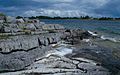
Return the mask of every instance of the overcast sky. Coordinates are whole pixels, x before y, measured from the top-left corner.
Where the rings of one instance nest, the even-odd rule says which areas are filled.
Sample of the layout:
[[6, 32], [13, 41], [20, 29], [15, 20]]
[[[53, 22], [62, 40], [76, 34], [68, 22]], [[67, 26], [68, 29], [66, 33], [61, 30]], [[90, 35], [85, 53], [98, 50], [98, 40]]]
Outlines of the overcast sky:
[[15, 16], [19, 15], [26, 16], [35, 16], [39, 15], [50, 16], [73, 16], [71, 17], [76, 16], [74, 17], [78, 16], [82, 16], [87, 15], [97, 17], [105, 16], [114, 17], [120, 17], [120, 0], [0, 0], [0, 12], [2, 12], [8, 15]]

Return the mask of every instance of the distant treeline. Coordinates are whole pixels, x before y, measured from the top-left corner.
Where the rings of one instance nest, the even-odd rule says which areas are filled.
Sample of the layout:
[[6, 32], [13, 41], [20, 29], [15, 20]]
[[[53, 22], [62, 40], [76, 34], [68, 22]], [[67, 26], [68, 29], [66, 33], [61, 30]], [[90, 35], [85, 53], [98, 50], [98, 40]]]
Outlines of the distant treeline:
[[[31, 16], [33, 17], [28, 17], [26, 18], [33, 19], [76, 19], [89, 20], [120, 20], [120, 18], [105, 17], [95, 18], [88, 16], [75, 17], [55, 17], [43, 16]], [[17, 16], [16, 18], [18, 19], [21, 18], [25, 18], [21, 16]]]

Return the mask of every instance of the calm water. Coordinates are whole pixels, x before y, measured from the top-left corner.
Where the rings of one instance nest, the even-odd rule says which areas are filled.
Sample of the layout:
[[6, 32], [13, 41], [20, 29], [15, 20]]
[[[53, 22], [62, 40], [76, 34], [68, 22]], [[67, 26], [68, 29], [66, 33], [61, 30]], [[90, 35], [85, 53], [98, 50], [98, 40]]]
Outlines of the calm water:
[[104, 21], [90, 20], [49, 20], [45, 19], [47, 20], [40, 20], [43, 21], [49, 24], [49, 23], [54, 24], [61, 24], [65, 26], [66, 28], [71, 29], [83, 29], [88, 30], [101, 32], [99, 33], [103, 34], [107, 36], [120, 38], [120, 21]]

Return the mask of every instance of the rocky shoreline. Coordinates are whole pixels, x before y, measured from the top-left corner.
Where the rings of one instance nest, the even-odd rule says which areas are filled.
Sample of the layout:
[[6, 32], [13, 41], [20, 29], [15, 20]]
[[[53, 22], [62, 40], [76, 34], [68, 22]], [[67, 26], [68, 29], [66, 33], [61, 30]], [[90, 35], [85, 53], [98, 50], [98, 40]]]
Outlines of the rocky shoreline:
[[[72, 48], [74, 49], [73, 45], [75, 45], [83, 41], [83, 39], [94, 38], [94, 36], [93, 36], [86, 31], [80, 30], [64, 30], [65, 32], [43, 34], [43, 35], [41, 34], [41, 37], [40, 36], [40, 35], [28, 35], [23, 35], [28, 37], [26, 39], [30, 41], [29, 45], [32, 42], [32, 43], [32, 45], [25, 49], [26, 48], [22, 47], [24, 49], [19, 49], [20, 47], [16, 47], [17, 49], [13, 50], [15, 49], [8, 48], [8, 49], [12, 49], [4, 52], [1, 52], [1, 56], [0, 56], [2, 60], [0, 63], [1, 63], [0, 71], [3, 72], [9, 72], [7, 73], [2, 73], [0, 74], [7, 75], [42, 75], [40, 74], [47, 75], [60, 75], [58, 74], [65, 75], [80, 75], [78, 74], [85, 75], [95, 75], [93, 74], [102, 75], [109, 75], [109, 70], [106, 69], [94, 62], [90, 62], [93, 60], [81, 59], [80, 57], [76, 58], [70, 58], [63, 55], [70, 54], [71, 56], [72, 51], [69, 51], [69, 48], [72, 49]], [[32, 39], [32, 41], [31, 40], [30, 38], [33, 37], [35, 38], [36, 36], [38, 37], [39, 36], [40, 37], [40, 40], [39, 39], [35, 40]], [[51, 43], [50, 40], [51, 36], [55, 38], [53, 39], [58, 39], [55, 41], [56, 40], [51, 40]], [[20, 38], [16, 40], [18, 40], [20, 41], [23, 36], [18, 36], [16, 36]], [[66, 41], [62, 44], [63, 43], [58, 43], [62, 40]], [[65, 50], [67, 50], [68, 49], [67, 53], [64, 53], [67, 51], [62, 50], [62, 49], [66, 48]], [[41, 38], [45, 34], [44, 39], [42, 39]], [[42, 41], [44, 40], [44, 42], [41, 42], [41, 39]], [[19, 70], [23, 70], [24, 71], [19, 71]], [[34, 44], [34, 42], [36, 43], [38, 44]], [[66, 44], [64, 43], [68, 43], [68, 45]], [[13, 46], [17, 46], [17, 43], [16, 45]], [[47, 42], [45, 41], [46, 39], [47, 41]], [[61, 47], [63, 47], [62, 48], [58, 48]], [[23, 40], [22, 42], [24, 42]], [[65, 47], [67, 46], [67, 48]], [[57, 54], [56, 52], [57, 50]], [[11, 46], [12, 48], [12, 45]], [[29, 48], [31, 49], [28, 49]], [[14, 51], [11, 51], [12, 50]], [[62, 55], [61, 53], [62, 52]], [[13, 71], [15, 72], [12, 72]]]
[[[51, 50], [47, 52], [42, 56], [35, 59], [35, 60], [31, 65], [27, 66], [26, 67], [24, 70], [15, 72], [1, 73], [4, 75], [96, 75], [94, 74], [101, 75], [109, 75], [109, 71], [101, 66], [100, 65], [99, 66], [97, 62], [83, 58], [77, 57], [79, 58], [69, 58], [65, 56], [64, 56], [66, 52], [70, 54], [73, 52], [69, 50], [71, 50], [76, 49], [71, 45], [66, 44], [58, 43], [55, 45], [51, 46], [53, 47], [52, 50]], [[56, 46], [57, 45], [57, 48]]]
[[[24, 18], [25, 19], [12, 19], [12, 17], [7, 17], [6, 20], [6, 22], [2, 21], [4, 23], [0, 23], [0, 60], [1, 58], [0, 65], [0, 75], [110, 75], [110, 71], [106, 68], [101, 65], [101, 62], [92, 60], [94, 58], [99, 60], [98, 58], [92, 57], [92, 52], [90, 56], [89, 53], [84, 53], [86, 50], [89, 45], [91, 48], [96, 45], [91, 45], [90, 39], [100, 38], [97, 35], [97, 33], [95, 33], [88, 31], [77, 29], [65, 29], [64, 26], [57, 24], [46, 24], [36, 19], [32, 19], [32, 20]], [[85, 47], [84, 49], [81, 47]], [[87, 58], [90, 57], [92, 58]], [[83, 55], [82, 53], [83, 51]]]

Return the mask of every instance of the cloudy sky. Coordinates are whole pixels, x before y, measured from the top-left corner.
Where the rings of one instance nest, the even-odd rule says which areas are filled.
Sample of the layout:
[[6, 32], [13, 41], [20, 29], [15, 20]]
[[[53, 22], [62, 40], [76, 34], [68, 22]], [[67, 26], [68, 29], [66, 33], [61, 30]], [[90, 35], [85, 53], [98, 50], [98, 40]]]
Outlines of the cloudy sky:
[[120, 0], [0, 0], [0, 12], [2, 12], [8, 15], [15, 16], [19, 15], [22, 16], [35, 16], [39, 15], [52, 16], [73, 16], [71, 17], [76, 16], [74, 17], [78, 16], [81, 16], [88, 15], [96, 17], [106, 16], [113, 17], [120, 17]]

